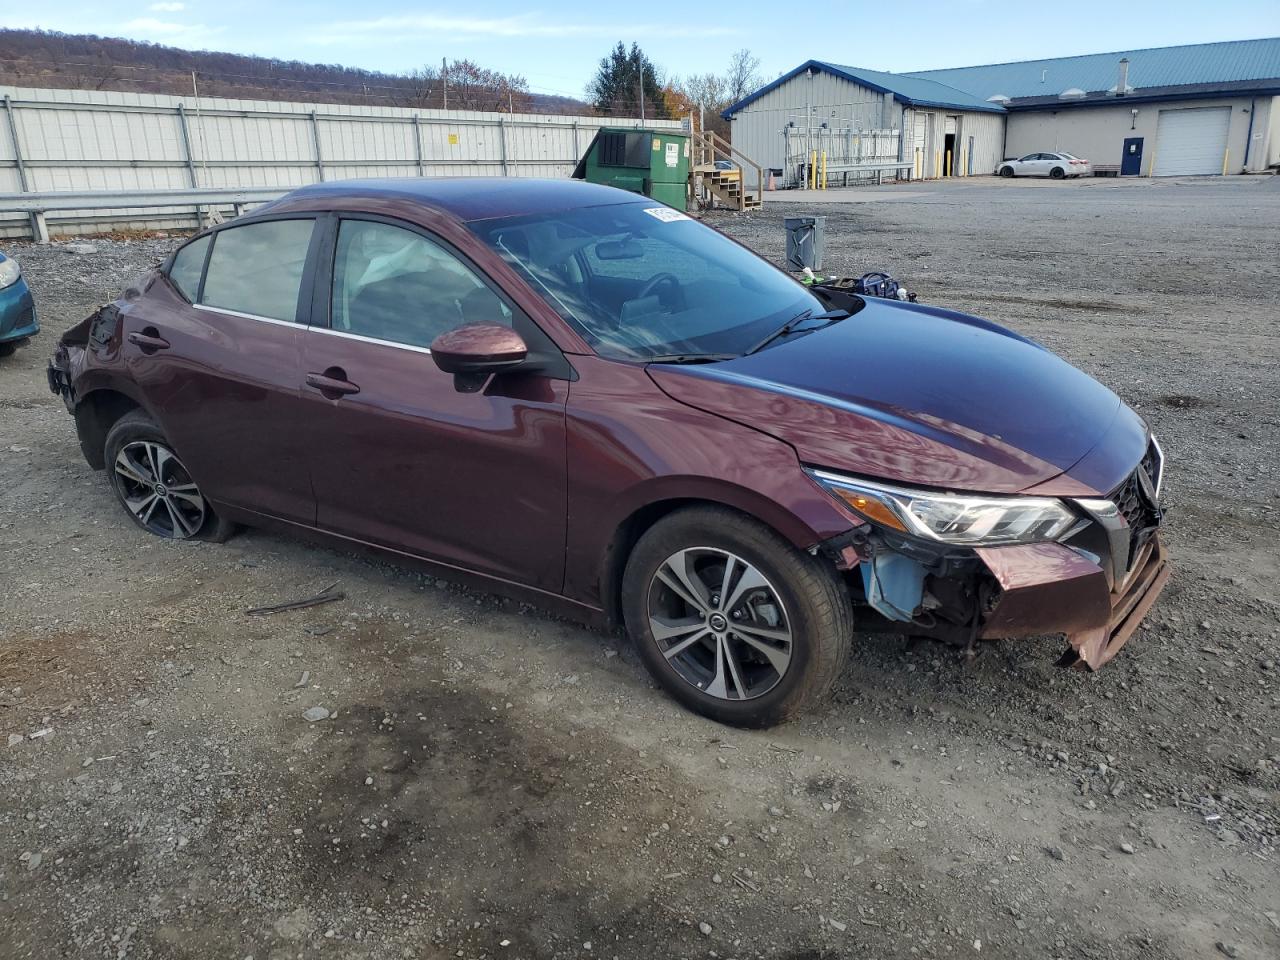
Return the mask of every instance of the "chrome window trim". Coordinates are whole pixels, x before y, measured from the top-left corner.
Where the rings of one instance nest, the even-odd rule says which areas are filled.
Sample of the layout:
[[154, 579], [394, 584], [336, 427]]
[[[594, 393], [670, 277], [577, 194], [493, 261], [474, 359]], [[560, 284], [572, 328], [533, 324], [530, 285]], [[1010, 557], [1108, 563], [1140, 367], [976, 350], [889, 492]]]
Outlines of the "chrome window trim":
[[213, 313], [258, 321], [333, 336], [429, 355], [432, 351], [428, 348], [334, 330], [330, 328], [311, 325], [300, 324], [294, 321], [286, 321], [204, 304], [192, 304], [196, 309]]
[[292, 320], [283, 320], [229, 309], [210, 305], [197, 303], [192, 305], [195, 309], [219, 314], [253, 320], [296, 328], [302, 328], [305, 326]]
[[430, 355], [431, 350], [426, 347], [403, 343], [335, 330], [329, 327], [313, 326], [305, 327], [309, 331], [322, 334], [339, 337], [372, 344], [387, 346], [403, 350]]

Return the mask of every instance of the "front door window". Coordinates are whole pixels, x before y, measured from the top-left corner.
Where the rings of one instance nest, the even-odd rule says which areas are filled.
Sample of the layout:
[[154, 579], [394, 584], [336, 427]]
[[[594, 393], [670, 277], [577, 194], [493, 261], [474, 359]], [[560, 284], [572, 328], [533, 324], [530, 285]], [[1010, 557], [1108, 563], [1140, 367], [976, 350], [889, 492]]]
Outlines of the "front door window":
[[410, 346], [427, 347], [440, 334], [468, 323], [512, 323], [511, 309], [465, 264], [445, 248], [410, 230], [374, 221], [344, 220], [339, 227], [334, 265], [331, 326], [334, 331]]

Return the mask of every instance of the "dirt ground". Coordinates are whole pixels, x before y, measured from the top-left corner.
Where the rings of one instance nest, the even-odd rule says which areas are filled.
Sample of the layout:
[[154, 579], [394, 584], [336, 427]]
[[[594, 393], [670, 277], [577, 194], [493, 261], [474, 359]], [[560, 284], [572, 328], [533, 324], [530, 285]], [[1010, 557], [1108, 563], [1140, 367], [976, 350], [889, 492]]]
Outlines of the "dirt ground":
[[[930, 302], [982, 313], [1039, 339], [1111, 386], [1150, 420], [1165, 446], [1174, 579], [1145, 626], [1115, 663], [1094, 676], [1055, 669], [1061, 639], [999, 644], [968, 666], [941, 647], [862, 635], [830, 705], [767, 733], [733, 731], [681, 711], [653, 687], [624, 642], [399, 567], [250, 530], [225, 545], [163, 543], [135, 529], [79, 454], [70, 418], [43, 384], [43, 365], [58, 335], [174, 245], [175, 238], [93, 242], [94, 252], [14, 244], [43, 310], [44, 335], [0, 364], [0, 731], [0, 942], [0, 957], [441, 958], [821, 958], [848, 957], [1274, 958], [1280, 954], [1280, 515], [1280, 339], [1280, 177], [1193, 181], [977, 182], [869, 190], [859, 202], [805, 207], [784, 202], [712, 221], [774, 259], [783, 252], [782, 216], [814, 211], [827, 215], [829, 271], [890, 270]], [[309, 595], [338, 580], [344, 601], [257, 619], [246, 608]]]

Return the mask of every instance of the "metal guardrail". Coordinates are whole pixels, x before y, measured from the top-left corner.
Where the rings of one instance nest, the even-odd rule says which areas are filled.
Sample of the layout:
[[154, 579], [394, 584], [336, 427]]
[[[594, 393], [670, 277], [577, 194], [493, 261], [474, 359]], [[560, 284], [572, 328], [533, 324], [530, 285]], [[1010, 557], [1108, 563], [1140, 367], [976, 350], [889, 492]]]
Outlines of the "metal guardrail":
[[195, 207], [199, 217], [206, 208], [231, 205], [238, 217], [248, 204], [263, 203], [284, 195], [294, 188], [238, 188], [218, 189], [202, 188], [198, 189], [134, 191], [66, 191], [0, 194], [0, 213], [27, 213], [30, 218], [33, 239], [40, 243], [50, 242], [45, 213], [53, 211], [80, 210], [112, 210], [154, 207]]

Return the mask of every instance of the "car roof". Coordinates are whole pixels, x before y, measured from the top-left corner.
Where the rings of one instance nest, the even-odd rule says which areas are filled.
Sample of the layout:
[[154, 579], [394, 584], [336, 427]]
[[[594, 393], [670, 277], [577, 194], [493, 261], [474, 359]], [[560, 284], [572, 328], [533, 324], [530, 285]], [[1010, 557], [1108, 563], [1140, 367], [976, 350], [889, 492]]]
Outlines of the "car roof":
[[296, 210], [302, 208], [321, 209], [334, 200], [371, 199], [399, 201], [441, 211], [462, 221], [470, 221], [520, 216], [587, 207], [654, 201], [627, 191], [571, 179], [542, 179], [511, 177], [408, 177], [331, 181], [302, 187], [254, 211], [255, 215], [268, 213], [278, 205]]

